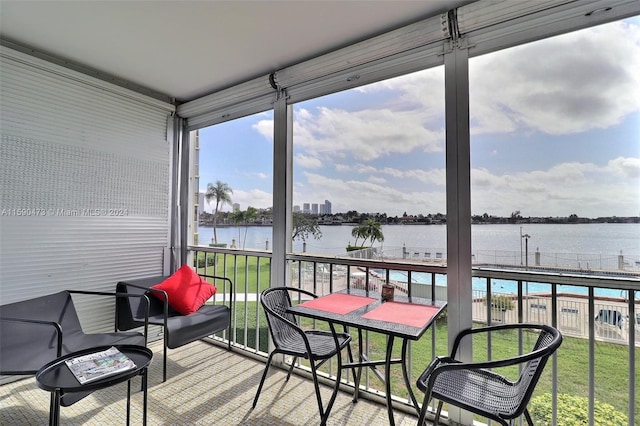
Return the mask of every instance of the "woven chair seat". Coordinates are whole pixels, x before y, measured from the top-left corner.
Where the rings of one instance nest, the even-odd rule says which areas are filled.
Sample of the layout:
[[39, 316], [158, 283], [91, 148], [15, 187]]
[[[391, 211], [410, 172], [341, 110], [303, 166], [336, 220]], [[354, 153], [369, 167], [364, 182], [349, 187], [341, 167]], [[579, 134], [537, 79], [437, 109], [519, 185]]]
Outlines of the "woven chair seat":
[[[304, 332], [307, 338], [311, 351], [311, 355], [308, 354], [303, 338], [299, 335], [291, 335], [284, 338], [280, 341], [279, 351], [288, 355], [306, 358], [307, 359], [312, 358], [318, 360], [327, 359], [337, 354], [337, 350], [333, 336], [331, 332], [315, 330], [309, 330]], [[350, 340], [350, 336], [344, 333], [336, 333], [338, 339], [339, 347], [343, 349]]]
[[[462, 406], [492, 413], [495, 417], [512, 418], [521, 402], [520, 392], [521, 388], [515, 383], [508, 380], [496, 373], [484, 369], [470, 370], [455, 370], [443, 372], [433, 386], [431, 396], [436, 399], [442, 400], [446, 402], [453, 401]], [[429, 373], [421, 375], [418, 381], [421, 385], [417, 387], [426, 392]], [[443, 364], [440, 360], [437, 364]]]

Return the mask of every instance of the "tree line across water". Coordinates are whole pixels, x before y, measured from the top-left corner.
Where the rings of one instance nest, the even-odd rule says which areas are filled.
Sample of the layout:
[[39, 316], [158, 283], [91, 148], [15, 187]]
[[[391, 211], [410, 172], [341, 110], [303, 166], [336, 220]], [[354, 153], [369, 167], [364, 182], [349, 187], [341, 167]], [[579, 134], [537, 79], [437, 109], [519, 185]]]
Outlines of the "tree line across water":
[[[440, 213], [419, 214], [415, 215], [405, 212], [400, 216], [390, 216], [385, 213], [361, 213], [355, 210], [350, 210], [345, 213], [325, 214], [314, 214], [297, 212], [293, 212], [293, 240], [301, 240], [305, 243], [308, 238], [320, 239], [322, 235], [318, 225], [353, 225], [352, 234], [356, 241], [346, 249], [353, 250], [364, 247], [366, 243], [382, 242], [384, 238], [380, 226], [398, 224], [407, 225], [422, 225], [443, 224], [447, 223], [447, 215]], [[232, 189], [228, 184], [219, 180], [214, 183], [208, 183], [204, 198], [209, 204], [215, 201], [213, 213], [202, 211], [198, 219], [200, 225], [213, 227], [212, 243], [217, 243], [217, 224], [238, 226], [238, 244], [241, 240], [240, 227], [244, 227], [246, 240], [246, 226], [272, 225], [272, 208], [256, 208], [249, 206], [245, 211], [237, 209], [231, 212], [219, 211], [225, 205], [232, 205]], [[640, 223], [640, 217], [610, 217], [584, 218], [574, 213], [564, 217], [524, 217], [518, 209], [508, 217], [485, 214], [471, 216], [472, 224], [567, 224], [590, 223]]]

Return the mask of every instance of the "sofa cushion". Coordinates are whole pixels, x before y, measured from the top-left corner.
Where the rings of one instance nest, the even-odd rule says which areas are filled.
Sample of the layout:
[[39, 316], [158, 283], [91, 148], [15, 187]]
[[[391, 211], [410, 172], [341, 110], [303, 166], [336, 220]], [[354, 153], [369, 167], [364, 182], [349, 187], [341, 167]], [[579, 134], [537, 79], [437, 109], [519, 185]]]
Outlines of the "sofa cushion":
[[180, 347], [186, 344], [210, 335], [216, 332], [228, 329], [230, 322], [230, 308], [224, 305], [203, 305], [195, 314], [187, 316], [176, 316], [168, 318], [167, 325], [168, 330], [166, 346], [171, 349]]
[[[191, 269], [188, 265], [184, 265], [172, 275], [161, 283], [150, 287], [153, 289], [165, 291], [168, 297], [168, 304], [175, 310], [183, 315], [188, 315], [195, 312], [210, 298], [216, 293], [216, 287], [204, 280]], [[160, 299], [164, 301], [164, 294], [157, 292], [151, 292]]]

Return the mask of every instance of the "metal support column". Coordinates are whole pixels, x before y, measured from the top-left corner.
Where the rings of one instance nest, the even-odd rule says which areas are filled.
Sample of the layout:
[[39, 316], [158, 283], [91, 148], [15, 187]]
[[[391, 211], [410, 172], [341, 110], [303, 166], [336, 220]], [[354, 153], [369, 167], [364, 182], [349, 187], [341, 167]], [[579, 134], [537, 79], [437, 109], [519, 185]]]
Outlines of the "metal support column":
[[274, 123], [273, 190], [273, 219], [271, 279], [271, 286], [281, 286], [289, 283], [288, 270], [286, 263], [286, 254], [292, 250], [292, 221], [292, 192], [293, 158], [292, 135], [292, 107], [287, 106], [285, 92], [281, 91], [274, 106]]
[[170, 217], [170, 226], [169, 247], [165, 253], [164, 274], [169, 274], [175, 271], [178, 266], [187, 263], [187, 241], [189, 194], [189, 161], [190, 157], [189, 148], [190, 144], [189, 133], [186, 129], [186, 121], [176, 116], [172, 116], [172, 125], [167, 133], [170, 138], [171, 154], [171, 191], [169, 219]]
[[[447, 233], [447, 267], [448, 327], [449, 349], [458, 332], [472, 326], [472, 295], [471, 244], [470, 168], [469, 95], [468, 60], [468, 49], [460, 44], [465, 40], [456, 40], [451, 42], [451, 47], [444, 57], [445, 73], [446, 154]], [[450, 424], [473, 424], [473, 418], [471, 414], [452, 407], [449, 413]], [[460, 348], [460, 360], [470, 361], [472, 354], [471, 342], [463, 342]]]

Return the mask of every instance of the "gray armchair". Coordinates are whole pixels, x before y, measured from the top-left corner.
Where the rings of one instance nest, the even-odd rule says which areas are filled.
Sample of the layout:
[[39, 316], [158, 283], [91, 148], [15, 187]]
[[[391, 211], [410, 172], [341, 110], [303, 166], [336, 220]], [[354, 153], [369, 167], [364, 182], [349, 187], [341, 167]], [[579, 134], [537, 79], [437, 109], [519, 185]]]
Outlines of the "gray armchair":
[[[84, 333], [71, 294], [78, 294], [108, 297], [117, 301], [131, 298], [128, 294], [92, 291], [66, 290], [57, 293], [29, 299], [0, 306], [0, 375], [35, 375], [39, 369], [48, 363], [64, 355], [80, 350], [102, 346], [124, 344], [147, 346], [146, 333], [148, 326], [147, 316], [149, 302], [147, 297], [134, 297], [140, 302], [141, 318], [140, 323], [144, 328], [145, 334], [135, 332]], [[68, 406], [89, 395], [93, 391], [68, 393], [61, 395], [61, 406]]]
[[[118, 282], [116, 288], [117, 293], [138, 296], [118, 300], [116, 306], [116, 330], [129, 330], [142, 326], [145, 322], [149, 324], [163, 327], [163, 383], [167, 378], [167, 349], [174, 349], [221, 331], [228, 330], [228, 348], [231, 349], [231, 320], [234, 290], [232, 281], [228, 278], [203, 274], [198, 274], [203, 278], [223, 281], [222, 296], [216, 294], [217, 300], [223, 298], [226, 290], [229, 295], [229, 300], [211, 304], [205, 304], [193, 314], [184, 315], [174, 310], [169, 304], [169, 299], [165, 292], [151, 287], [164, 281], [168, 276], [161, 276]], [[160, 293], [164, 295], [164, 301], [155, 296], [151, 293]]]

